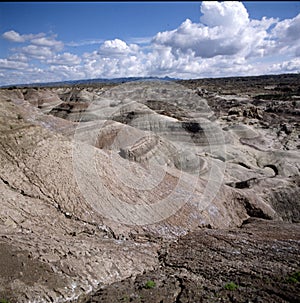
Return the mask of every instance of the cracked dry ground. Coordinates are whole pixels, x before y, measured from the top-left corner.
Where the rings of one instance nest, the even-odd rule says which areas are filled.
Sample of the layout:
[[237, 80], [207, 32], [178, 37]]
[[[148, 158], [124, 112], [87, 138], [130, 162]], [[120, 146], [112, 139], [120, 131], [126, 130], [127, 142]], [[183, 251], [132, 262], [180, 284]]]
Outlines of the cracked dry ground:
[[[299, 302], [300, 241], [299, 172], [299, 148], [300, 76], [288, 76], [189, 81], [185, 83], [192, 91], [170, 93], [172, 103], [164, 102], [155, 95], [155, 88], [150, 88], [151, 99], [144, 100], [134, 90], [112, 90], [106, 94], [102, 86], [67, 88], [31, 88], [0, 90], [0, 147], [0, 298], [12, 303], [73, 302], [137, 302], [152, 303], [277, 302]], [[85, 131], [93, 130], [95, 113], [101, 116], [109, 108], [115, 109], [118, 101], [133, 98], [135, 102], [122, 104], [124, 110], [109, 120], [101, 130], [94, 148], [95, 162], [106, 188], [129, 203], [155, 201], [165, 195], [177, 179], [177, 165], [189, 170], [188, 159], [194, 159], [189, 152], [180, 164], [176, 158], [169, 157], [173, 147], [166, 137], [162, 138], [161, 133], [170, 133], [181, 140], [186, 133], [178, 125], [189, 126], [203, 167], [194, 195], [199, 197], [206, 181], [205, 168], [214, 163], [218, 165], [226, 162], [224, 180], [211, 208], [199, 211], [191, 201], [169, 218], [146, 226], [134, 226], [115, 222], [97, 212], [83, 196], [74, 176], [72, 161], [72, 140], [78, 119], [93, 99], [95, 105], [87, 114], [83, 129], [82, 145], [90, 143], [85, 141]], [[124, 186], [120, 181], [134, 176], [126, 168], [127, 159], [133, 160], [130, 167], [135, 173], [140, 171], [152, 155], [164, 160], [164, 153], [173, 161], [167, 169], [169, 174], [157, 192], [137, 192]], [[215, 121], [220, 126], [226, 142], [226, 157], [208, 152], [197, 118]], [[129, 141], [136, 136], [143, 138], [136, 145], [124, 146], [115, 137], [118, 132], [129, 136]], [[152, 135], [145, 136], [148, 127], [155, 129], [158, 124], [162, 128]], [[98, 191], [100, 199], [106, 200], [105, 193]], [[112, 158], [115, 164], [112, 170], [108, 163]], [[181, 191], [185, 193], [185, 183], [181, 182]], [[145, 116], [154, 117], [144, 124]], [[207, 102], [213, 111], [213, 116], [207, 109]], [[90, 183], [98, 190], [92, 178]], [[114, 101], [108, 106], [109, 97]], [[79, 169], [86, 172], [83, 164]], [[199, 116], [199, 109], [205, 111]]]
[[[276, 223], [261, 219], [249, 219], [238, 229], [224, 230], [204, 229], [193, 232], [181, 238], [177, 241], [169, 244], [160, 250], [160, 266], [155, 270], [111, 285], [98, 291], [88, 303], [107, 302], [184, 303], [233, 302], [246, 303], [300, 302], [300, 294], [299, 283], [292, 279], [293, 275], [299, 276], [300, 261], [299, 256], [300, 224]], [[234, 283], [233, 290], [227, 289], [230, 283]], [[149, 281], [153, 281], [155, 285], [148, 287]]]

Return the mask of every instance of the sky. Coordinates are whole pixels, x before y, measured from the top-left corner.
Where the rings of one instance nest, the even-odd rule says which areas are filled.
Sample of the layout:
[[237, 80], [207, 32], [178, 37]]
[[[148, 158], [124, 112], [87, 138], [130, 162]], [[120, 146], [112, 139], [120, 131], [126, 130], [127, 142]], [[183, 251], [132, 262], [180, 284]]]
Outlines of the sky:
[[152, 76], [188, 79], [197, 78], [261, 75], [265, 74], [300, 73], [300, 1], [247, 1], [243, 2], [233, 1], [206, 1], [198, 2], [179, 1], [175, 2], [0, 2], [0, 85], [18, 84], [99, 78], [114, 78], [139, 76], [143, 77]]

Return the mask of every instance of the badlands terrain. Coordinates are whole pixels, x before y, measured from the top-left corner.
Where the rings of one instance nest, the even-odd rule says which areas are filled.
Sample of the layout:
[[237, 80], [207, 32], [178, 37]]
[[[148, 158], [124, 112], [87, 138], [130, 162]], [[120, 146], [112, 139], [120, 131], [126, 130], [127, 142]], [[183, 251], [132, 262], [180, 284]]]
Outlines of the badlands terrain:
[[0, 274], [0, 302], [18, 303], [67, 302], [143, 302], [147, 303], [226, 302], [300, 302], [300, 99], [300, 74], [288, 75], [171, 81], [139, 81], [120, 84], [99, 83], [40, 87], [13, 87], [0, 89], [0, 163]]

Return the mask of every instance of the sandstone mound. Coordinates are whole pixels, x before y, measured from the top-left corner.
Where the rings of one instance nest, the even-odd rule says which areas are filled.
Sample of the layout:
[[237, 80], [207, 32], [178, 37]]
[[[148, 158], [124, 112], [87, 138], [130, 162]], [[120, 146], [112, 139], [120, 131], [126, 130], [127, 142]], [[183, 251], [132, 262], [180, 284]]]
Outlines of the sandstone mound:
[[62, 101], [59, 97], [56, 92], [52, 92], [51, 90], [43, 89], [37, 89], [39, 90], [33, 89], [28, 89], [23, 92], [24, 98], [24, 99], [29, 101], [32, 105], [36, 106], [41, 109], [42, 112], [46, 113], [50, 112], [52, 108], [57, 106], [61, 104], [63, 102]]

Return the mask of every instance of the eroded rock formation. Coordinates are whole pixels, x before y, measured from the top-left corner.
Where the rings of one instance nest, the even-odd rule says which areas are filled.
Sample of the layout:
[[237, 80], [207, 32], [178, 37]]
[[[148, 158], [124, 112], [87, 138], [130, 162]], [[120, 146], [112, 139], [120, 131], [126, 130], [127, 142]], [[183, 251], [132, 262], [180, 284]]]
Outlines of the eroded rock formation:
[[[171, 288], [160, 287], [158, 293], [146, 302], [193, 302], [188, 290], [209, 285], [207, 292], [199, 292], [204, 299], [222, 285], [204, 275], [211, 270], [230, 271], [238, 276], [239, 269], [222, 252], [223, 242], [236, 241], [226, 251], [251, 250], [257, 244], [267, 251], [266, 265], [273, 257], [279, 260], [282, 256], [263, 244], [269, 236], [280, 241], [282, 234], [275, 229], [282, 229], [287, 242], [289, 228], [295, 230], [291, 237], [292, 249], [285, 262], [280, 260], [275, 276], [281, 271], [286, 275], [298, 266], [294, 259], [299, 251], [299, 162], [299, 127], [297, 81], [293, 80], [290, 88], [282, 98], [270, 96], [270, 85], [278, 90], [280, 78], [268, 80], [263, 87], [249, 85], [257, 80], [249, 78], [247, 89], [224, 83], [212, 87], [214, 82], [188, 81], [182, 84], [165, 82], [145, 82], [129, 83], [118, 86], [4, 89], [0, 91], [1, 105], [0, 144], [1, 179], [0, 238], [1, 261], [0, 296], [14, 302], [85, 302], [98, 289], [115, 282], [124, 280], [133, 292], [137, 291], [135, 286], [144, 272], [155, 273], [159, 276], [158, 283], [171, 283]], [[186, 263], [179, 252], [195, 249], [190, 258], [197, 268], [195, 273], [189, 265], [183, 265], [188, 281], [175, 269]], [[219, 268], [211, 259], [203, 273], [200, 259], [207, 258], [204, 246], [209, 254], [217, 252], [215, 257], [223, 260]], [[166, 245], [178, 255], [174, 264], [162, 255]], [[248, 255], [244, 252], [236, 259], [239, 263], [245, 257], [254, 259], [258, 252]], [[277, 294], [285, 303], [300, 294], [282, 296]], [[253, 221], [250, 225], [244, 225], [251, 216], [268, 221]], [[229, 273], [221, 279], [222, 283], [234, 277]], [[262, 235], [256, 230], [260, 225], [267, 233]], [[202, 239], [197, 245], [188, 246], [197, 238]], [[286, 241], [278, 248], [285, 251], [288, 245]], [[243, 295], [232, 302], [243, 302]], [[102, 303], [98, 294], [92, 299]], [[101, 293], [107, 296], [111, 287]], [[249, 238], [252, 231], [255, 235], [255, 240]], [[176, 245], [177, 237], [184, 237]], [[245, 235], [245, 226], [251, 227]], [[243, 239], [250, 240], [243, 246]], [[293, 291], [288, 285], [286, 292]]]

